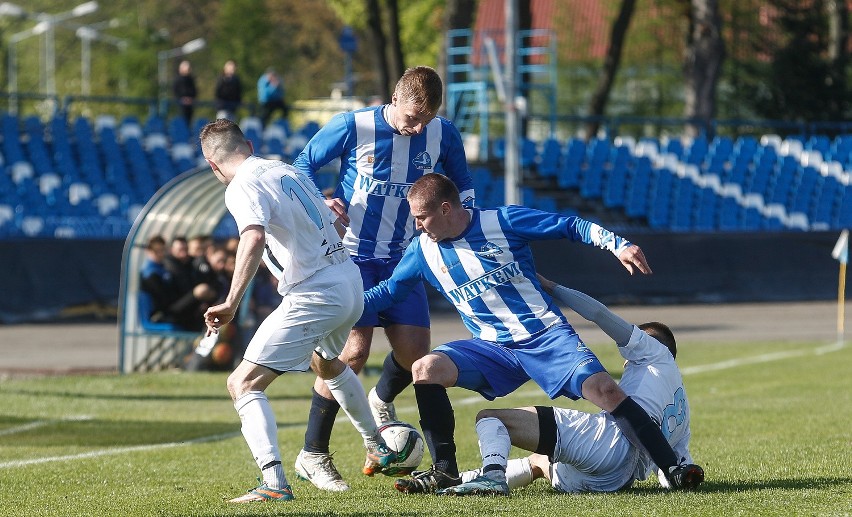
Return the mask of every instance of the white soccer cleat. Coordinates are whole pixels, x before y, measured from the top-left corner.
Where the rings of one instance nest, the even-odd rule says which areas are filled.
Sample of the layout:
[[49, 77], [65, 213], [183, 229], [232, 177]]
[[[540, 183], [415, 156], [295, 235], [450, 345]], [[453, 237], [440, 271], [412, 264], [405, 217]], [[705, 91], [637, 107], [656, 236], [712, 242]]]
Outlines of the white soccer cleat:
[[378, 396], [375, 387], [369, 391], [368, 398], [371, 412], [377, 425], [380, 426], [388, 422], [397, 421], [396, 411], [393, 403], [388, 403], [381, 400]]
[[349, 485], [345, 482], [333, 463], [331, 454], [321, 453], [313, 453], [301, 450], [295, 462], [295, 469], [299, 478], [310, 481], [313, 485], [322, 490], [333, 491], [345, 491], [350, 489]]

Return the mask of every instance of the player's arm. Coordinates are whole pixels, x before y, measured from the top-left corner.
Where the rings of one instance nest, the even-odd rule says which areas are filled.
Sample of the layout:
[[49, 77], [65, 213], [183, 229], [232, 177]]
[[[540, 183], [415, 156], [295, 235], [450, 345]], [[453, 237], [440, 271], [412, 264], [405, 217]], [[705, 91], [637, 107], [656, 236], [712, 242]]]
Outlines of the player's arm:
[[[314, 135], [293, 162], [293, 166], [307, 175], [316, 183], [316, 174], [322, 167], [337, 158], [343, 157], [355, 132], [349, 121], [351, 117], [347, 118], [346, 114], [339, 114], [333, 118]], [[349, 218], [346, 212], [346, 204], [338, 198], [325, 200], [327, 205], [338, 218], [345, 224], [349, 224]]]
[[652, 274], [651, 269], [641, 249], [626, 239], [590, 221], [574, 216], [565, 217], [558, 214], [517, 206], [503, 207], [503, 214], [514, 232], [528, 240], [539, 240], [567, 238], [573, 241], [580, 241], [609, 251], [615, 255], [632, 276], [634, 268], [645, 274]]
[[257, 270], [263, 255], [265, 244], [265, 235], [264, 228], [259, 225], [249, 225], [241, 233], [237, 250], [235, 268], [230, 288], [225, 300], [222, 304], [210, 307], [205, 313], [205, 322], [208, 328], [207, 335], [217, 332], [220, 327], [233, 319], [242, 298]]
[[415, 239], [407, 248], [402, 258], [395, 268], [391, 276], [368, 290], [364, 292], [365, 311], [379, 312], [405, 300], [417, 284], [422, 281], [423, 277], [420, 266], [419, 249], [418, 241]]
[[475, 199], [476, 199], [473, 180], [469, 168], [461, 136], [459, 132], [451, 122], [447, 121], [443, 128], [445, 136], [443, 140], [447, 142], [447, 148], [445, 153], [444, 166], [444, 174], [453, 181], [458, 188], [463, 207], [470, 208], [475, 207]]
[[585, 319], [594, 323], [620, 346], [624, 346], [628, 343], [635, 327], [611, 311], [603, 304], [591, 297], [583, 293], [560, 285], [541, 276], [537, 275], [545, 291], [552, 295], [556, 301], [568, 307]]

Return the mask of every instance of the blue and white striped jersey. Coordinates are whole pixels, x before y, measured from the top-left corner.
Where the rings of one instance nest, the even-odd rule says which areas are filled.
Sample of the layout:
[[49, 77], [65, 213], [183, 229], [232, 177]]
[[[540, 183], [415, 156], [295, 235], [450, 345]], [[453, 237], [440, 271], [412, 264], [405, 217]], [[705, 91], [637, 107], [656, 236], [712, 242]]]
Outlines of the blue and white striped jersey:
[[460, 134], [451, 122], [441, 117], [434, 118], [419, 135], [404, 136], [396, 132], [383, 116], [383, 105], [337, 115], [312, 138], [294, 162], [294, 166], [316, 180], [317, 171], [337, 157], [341, 160], [338, 186], [335, 195], [347, 203], [350, 225], [344, 238], [344, 244], [351, 254], [362, 257], [391, 258], [400, 257], [416, 233], [406, 196], [411, 185], [426, 173], [442, 173], [451, 179], [458, 188], [465, 206], [474, 206], [473, 182], [468, 168]]
[[632, 243], [593, 223], [575, 216], [568, 217], [519, 206], [507, 206], [491, 209], [472, 209], [470, 222], [466, 230], [457, 238], [434, 242], [424, 234], [412, 242], [390, 278], [365, 292], [365, 309], [380, 311], [404, 299], [417, 281], [426, 280], [456, 307], [465, 325], [476, 338], [507, 344], [523, 341], [558, 323], [567, 322], [552, 298], [544, 292], [536, 276], [533, 257], [529, 245], [530, 241], [566, 238], [607, 249], [617, 255]]

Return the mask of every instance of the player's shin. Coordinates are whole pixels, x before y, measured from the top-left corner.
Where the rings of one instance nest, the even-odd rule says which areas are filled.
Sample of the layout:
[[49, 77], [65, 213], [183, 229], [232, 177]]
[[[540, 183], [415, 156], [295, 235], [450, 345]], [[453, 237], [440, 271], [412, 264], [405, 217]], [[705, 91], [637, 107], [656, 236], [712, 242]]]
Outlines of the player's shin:
[[488, 417], [477, 420], [476, 429], [483, 465], [482, 471], [483, 475], [499, 480], [505, 479], [509, 452], [511, 448], [511, 440], [507, 429], [503, 422], [497, 418]]
[[366, 445], [373, 445], [381, 441], [377, 428], [372, 416], [364, 389], [356, 375], [350, 367], [346, 366], [341, 374], [331, 379], [326, 379], [325, 382], [335, 399], [347, 415], [356, 429], [363, 437]]
[[458, 476], [458, 468], [456, 458], [456, 446], [454, 440], [454, 430], [455, 426], [454, 413], [445, 387], [438, 384], [415, 384], [414, 389], [421, 420], [420, 424], [435, 467], [441, 471], [453, 477]]
[[653, 421], [644, 409], [631, 398], [627, 397], [611, 412], [623, 434], [635, 446], [645, 449], [657, 466], [667, 472], [673, 466], [678, 464], [677, 456], [657, 425]]
[[268, 399], [262, 391], [251, 391], [240, 396], [234, 404], [242, 423], [241, 431], [257, 464], [261, 468], [265, 483], [272, 488], [283, 488], [287, 483], [281, 464], [280, 452], [277, 439], [277, 425]]

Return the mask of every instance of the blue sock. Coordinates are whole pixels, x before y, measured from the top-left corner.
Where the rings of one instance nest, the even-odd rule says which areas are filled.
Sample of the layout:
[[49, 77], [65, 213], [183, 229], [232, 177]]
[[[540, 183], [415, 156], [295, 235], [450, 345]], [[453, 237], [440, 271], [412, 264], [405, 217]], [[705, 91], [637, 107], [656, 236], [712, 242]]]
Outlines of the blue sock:
[[336, 400], [330, 400], [321, 396], [313, 389], [312, 403], [309, 414], [307, 428], [305, 434], [304, 450], [307, 452], [320, 453], [329, 453], [329, 447], [330, 439], [334, 423], [340, 407]]
[[389, 403], [394, 401], [395, 397], [403, 391], [408, 385], [412, 383], [412, 375], [410, 371], [404, 369], [396, 360], [391, 351], [384, 360], [382, 373], [376, 387], [376, 393], [382, 401]]

